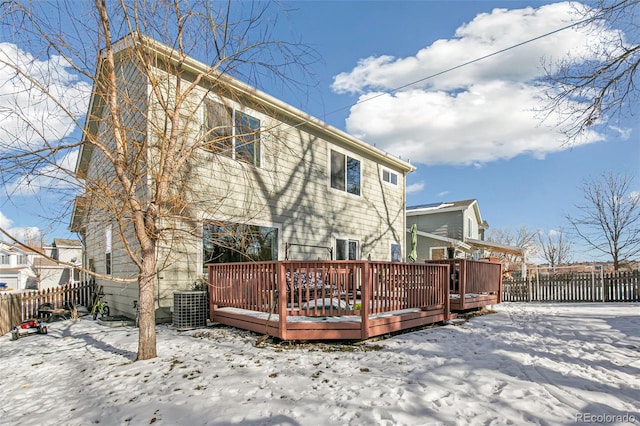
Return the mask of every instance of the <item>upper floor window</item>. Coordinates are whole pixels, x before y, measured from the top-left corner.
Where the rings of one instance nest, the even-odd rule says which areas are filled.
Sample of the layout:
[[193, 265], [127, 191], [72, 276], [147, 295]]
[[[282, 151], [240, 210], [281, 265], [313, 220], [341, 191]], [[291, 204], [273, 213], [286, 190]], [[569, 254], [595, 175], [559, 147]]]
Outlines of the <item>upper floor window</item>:
[[361, 195], [361, 165], [360, 161], [356, 159], [336, 151], [331, 150], [331, 187], [340, 190], [356, 195]]
[[468, 238], [473, 238], [473, 223], [471, 218], [468, 218]]
[[10, 263], [9, 255], [7, 254], [2, 253], [1, 255], [0, 253], [0, 265], [9, 265]]
[[23, 255], [23, 254], [17, 256], [17, 264], [20, 265], [26, 265], [28, 264], [27, 259], [28, 261], [27, 255]]
[[387, 169], [383, 169], [382, 174], [383, 181], [389, 183], [393, 185], [397, 185], [398, 183], [398, 174]]
[[248, 114], [212, 101], [205, 101], [205, 138], [207, 149], [217, 154], [222, 155], [260, 167], [260, 132], [261, 124], [260, 120]]

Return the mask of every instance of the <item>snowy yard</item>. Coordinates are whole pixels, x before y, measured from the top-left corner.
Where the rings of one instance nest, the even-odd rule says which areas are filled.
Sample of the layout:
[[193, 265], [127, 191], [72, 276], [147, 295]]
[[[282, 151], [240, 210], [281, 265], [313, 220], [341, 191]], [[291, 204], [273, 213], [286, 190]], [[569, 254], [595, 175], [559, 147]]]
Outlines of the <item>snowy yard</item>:
[[48, 335], [37, 335], [11, 342], [8, 335], [0, 337], [1, 373], [0, 377], [1, 423], [12, 425], [146, 425], [245, 425], [502, 424], [531, 424], [568, 425], [586, 421], [615, 424], [640, 423], [640, 304], [508, 304], [495, 306], [498, 313], [474, 318], [466, 323], [422, 330], [359, 346], [269, 344], [260, 348], [255, 347], [257, 335], [229, 328], [210, 328], [178, 333], [169, 326], [158, 326], [158, 359], [134, 363], [137, 340], [135, 327], [105, 328], [86, 317], [75, 323], [70, 321], [51, 323]]

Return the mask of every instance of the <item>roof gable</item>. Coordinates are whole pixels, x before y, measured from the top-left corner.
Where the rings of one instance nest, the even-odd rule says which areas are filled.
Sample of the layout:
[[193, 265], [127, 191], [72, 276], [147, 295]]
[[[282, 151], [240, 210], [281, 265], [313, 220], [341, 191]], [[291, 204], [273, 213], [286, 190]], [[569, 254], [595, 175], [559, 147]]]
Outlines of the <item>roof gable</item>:
[[406, 212], [406, 216], [418, 216], [451, 212], [465, 211], [472, 208], [476, 217], [477, 222], [484, 227], [488, 227], [488, 223], [482, 219], [478, 204], [477, 199], [469, 199], [467, 200], [444, 202], [436, 202], [407, 207]]
[[[319, 133], [333, 143], [337, 142], [354, 151], [364, 153], [381, 164], [403, 173], [408, 173], [416, 170], [413, 165], [366, 143], [272, 96], [234, 78], [227, 74], [215, 71], [211, 72], [208, 66], [191, 57], [181, 58], [174, 49], [142, 34], [134, 32], [114, 43], [115, 53], [120, 53], [133, 48], [140, 47], [155, 58], [158, 64], [165, 62], [177, 64], [179, 59], [181, 65], [185, 71], [195, 74], [207, 75], [204, 80], [219, 87], [229, 88], [236, 92], [242, 97], [258, 104], [273, 115], [277, 120], [284, 121], [278, 117], [286, 117], [291, 121], [295, 121], [297, 127], [311, 133]], [[92, 92], [84, 132], [83, 141], [76, 165], [76, 172], [80, 177], [84, 176], [87, 172], [93, 149], [93, 145], [87, 140], [87, 135], [97, 134], [98, 128], [104, 109], [104, 103], [96, 91], [95, 83]], [[103, 53], [101, 53], [96, 72], [96, 78], [100, 75]]]

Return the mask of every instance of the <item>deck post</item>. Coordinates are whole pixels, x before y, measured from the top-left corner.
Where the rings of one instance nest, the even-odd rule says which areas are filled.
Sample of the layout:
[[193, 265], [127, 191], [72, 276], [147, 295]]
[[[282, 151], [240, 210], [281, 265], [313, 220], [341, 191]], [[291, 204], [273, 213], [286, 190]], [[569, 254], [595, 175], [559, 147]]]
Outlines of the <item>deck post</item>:
[[466, 259], [461, 259], [459, 263], [459, 284], [460, 306], [461, 311], [466, 309], [465, 305], [466, 301], [466, 282], [467, 278], [466, 263]]
[[215, 301], [213, 291], [214, 287], [213, 282], [213, 273], [212, 266], [208, 264], [208, 284], [207, 288], [208, 292], [209, 308], [209, 320], [213, 322], [214, 320], [214, 312], [217, 307], [214, 303]]
[[277, 268], [277, 277], [278, 299], [278, 307], [279, 321], [278, 330], [280, 339], [287, 340], [287, 329], [286, 325], [287, 317], [287, 295], [285, 282], [286, 278], [286, 270], [284, 262], [276, 262]]
[[499, 280], [498, 285], [497, 301], [499, 304], [502, 300], [502, 295], [503, 289], [502, 291], [503, 273], [503, 267], [501, 263], [500, 264], [500, 272], [498, 276], [499, 277], [498, 280]]
[[444, 297], [444, 318], [445, 322], [449, 321], [450, 317], [450, 291], [449, 278], [447, 278], [451, 276], [451, 265], [446, 263], [446, 273], [443, 287]]
[[371, 307], [373, 282], [370, 267], [370, 261], [363, 261], [361, 294], [361, 337], [363, 340], [369, 338], [369, 315]]

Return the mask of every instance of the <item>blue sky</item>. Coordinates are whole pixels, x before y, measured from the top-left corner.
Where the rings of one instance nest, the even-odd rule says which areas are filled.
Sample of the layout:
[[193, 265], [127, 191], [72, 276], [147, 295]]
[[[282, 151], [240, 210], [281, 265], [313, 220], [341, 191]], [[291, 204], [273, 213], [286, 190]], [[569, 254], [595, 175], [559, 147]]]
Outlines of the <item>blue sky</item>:
[[[516, 228], [523, 226], [545, 232], [567, 225], [564, 216], [575, 212], [574, 206], [581, 198], [579, 187], [584, 180], [606, 171], [637, 172], [640, 165], [639, 122], [632, 117], [600, 126], [571, 148], [565, 145], [551, 122], [541, 123], [532, 111], [540, 106], [535, 80], [542, 75], [541, 66], [543, 58], [560, 58], [570, 51], [576, 55], [583, 54], [593, 35], [571, 29], [398, 91], [395, 88], [567, 25], [572, 18], [568, 4], [537, 1], [284, 1], [274, 38], [307, 44], [316, 50], [321, 60], [309, 65], [308, 88], [285, 90], [264, 84], [261, 89], [329, 123], [414, 164], [418, 170], [408, 176], [408, 205], [476, 198], [484, 218], [494, 228]], [[49, 242], [55, 237], [70, 237], [63, 225], [52, 228], [34, 212], [42, 209], [28, 193], [8, 199], [2, 194], [0, 198], [0, 226], [16, 229], [34, 227], [45, 231]], [[574, 260], [591, 259], [590, 255], [577, 252]], [[636, 176], [633, 188], [640, 192], [640, 177]], [[54, 203], [45, 194], [42, 198], [46, 203]], [[28, 53], [28, 46], [17, 46]]]
[[[579, 188], [584, 180], [607, 171], [636, 173], [633, 189], [639, 191], [640, 147], [638, 142], [639, 120], [632, 118], [611, 121], [599, 132], [590, 135], [578, 145], [567, 146], [549, 123], [541, 123], [531, 111], [540, 106], [531, 95], [533, 79], [542, 75], [543, 58], [559, 57], [571, 49], [574, 54], [591, 41], [584, 33], [568, 30], [439, 77], [439, 81], [392, 92], [394, 88], [567, 25], [571, 17], [569, 4], [537, 1], [346, 1], [300, 1], [284, 3], [293, 8], [286, 22], [287, 30], [300, 34], [300, 40], [317, 49], [323, 61], [312, 68], [319, 82], [317, 89], [311, 89], [307, 98], [275, 93], [294, 105], [377, 146], [411, 161], [418, 169], [408, 176], [407, 205], [476, 198], [489, 227], [517, 229], [522, 226], [545, 232], [562, 227], [567, 229], [566, 214], [576, 214], [574, 205], [582, 202]], [[592, 260], [593, 253], [584, 253], [580, 243], [576, 242], [574, 260]], [[383, 94], [378, 98], [353, 106], [372, 94]], [[468, 108], [472, 102], [482, 102], [479, 108]], [[439, 107], [429, 106], [430, 101], [443, 104]], [[464, 100], [460, 94], [471, 95]]]

